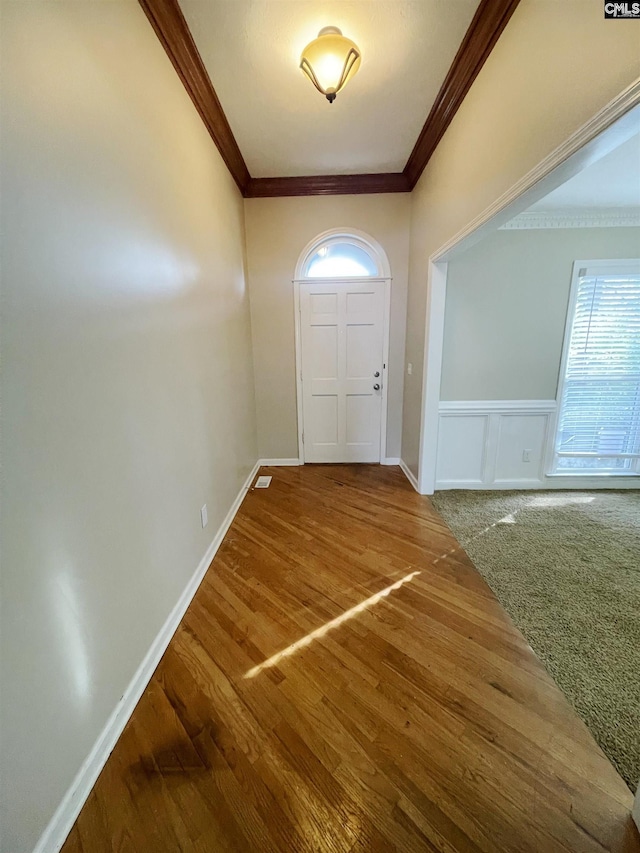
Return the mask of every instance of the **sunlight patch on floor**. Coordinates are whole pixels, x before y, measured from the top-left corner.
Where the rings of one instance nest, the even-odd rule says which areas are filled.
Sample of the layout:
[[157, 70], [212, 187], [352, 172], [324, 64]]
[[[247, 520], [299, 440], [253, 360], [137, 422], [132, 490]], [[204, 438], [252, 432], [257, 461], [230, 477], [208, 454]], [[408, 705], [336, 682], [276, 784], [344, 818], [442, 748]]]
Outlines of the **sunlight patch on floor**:
[[516, 516], [520, 510], [516, 510], [493, 523], [489, 525], [468, 540], [466, 544], [468, 544], [476, 539], [485, 535], [500, 524], [517, 524], [515, 516]]
[[527, 503], [531, 507], [562, 507], [574, 504], [586, 504], [591, 503], [595, 500], [595, 496], [579, 495], [571, 496], [563, 495], [559, 496], [541, 495], [533, 498]]
[[381, 599], [387, 596], [393, 591], [397, 590], [421, 573], [420, 571], [415, 571], [402, 578], [320, 627], [245, 673], [244, 678], [253, 678], [263, 670], [277, 665], [281, 660], [294, 654], [301, 649], [309, 645], [314, 641], [353, 617], [378, 603]]

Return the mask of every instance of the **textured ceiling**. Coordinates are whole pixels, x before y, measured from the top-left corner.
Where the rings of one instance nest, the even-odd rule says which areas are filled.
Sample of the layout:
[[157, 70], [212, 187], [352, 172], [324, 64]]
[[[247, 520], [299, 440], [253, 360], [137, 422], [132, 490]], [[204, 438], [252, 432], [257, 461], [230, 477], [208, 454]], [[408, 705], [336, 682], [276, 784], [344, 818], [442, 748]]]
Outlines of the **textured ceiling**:
[[[181, 8], [251, 174], [256, 177], [346, 174], [402, 171], [480, 0], [351, 0], [347, 2], [316, 2], [312, 0], [180, 0]], [[339, 26], [362, 50], [362, 68], [330, 106], [298, 69], [300, 51], [325, 25]]]
[[575, 208], [640, 208], [640, 135], [635, 135], [609, 153], [589, 166], [532, 206], [530, 210], [536, 212]]

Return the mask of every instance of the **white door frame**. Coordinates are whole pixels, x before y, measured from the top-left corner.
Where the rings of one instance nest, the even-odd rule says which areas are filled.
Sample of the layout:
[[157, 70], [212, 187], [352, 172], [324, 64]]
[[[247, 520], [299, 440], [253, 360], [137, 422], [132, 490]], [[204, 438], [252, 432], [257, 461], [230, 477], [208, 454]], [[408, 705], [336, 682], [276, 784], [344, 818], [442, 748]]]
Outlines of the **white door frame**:
[[[637, 117], [640, 110], [640, 78], [638, 78], [540, 163], [480, 214], [467, 226], [431, 255], [428, 262], [426, 311], [418, 477], [418, 491], [422, 494], [433, 494], [435, 489], [441, 380], [446, 292], [447, 264], [453, 253], [466, 249], [505, 223], [623, 142], [637, 131]], [[597, 137], [614, 123], [618, 122], [615, 129], [602, 140]]]
[[[386, 458], [387, 411], [388, 402], [387, 385], [389, 373], [389, 354], [391, 291], [392, 276], [388, 259], [383, 248], [376, 240], [366, 233], [350, 227], [338, 227], [320, 233], [305, 246], [298, 259], [293, 279], [294, 297], [295, 353], [299, 464], [304, 465], [302, 367], [300, 293], [300, 284], [309, 282], [334, 284], [339, 283], [346, 284], [360, 282], [383, 282], [385, 286], [384, 301], [383, 349], [382, 396], [381, 409], [380, 450], [380, 462], [384, 465]], [[350, 242], [361, 247], [377, 262], [379, 277], [359, 278], [355, 277], [322, 279], [305, 277], [306, 263], [320, 247], [338, 241]]]
[[346, 278], [302, 278], [293, 280], [294, 292], [295, 354], [298, 434], [298, 446], [299, 464], [304, 465], [303, 416], [302, 361], [302, 338], [300, 300], [300, 284], [324, 284], [336, 286], [346, 286], [356, 283], [370, 284], [374, 282], [384, 284], [383, 354], [380, 438], [380, 463], [383, 464], [386, 458], [387, 413], [388, 402], [387, 385], [389, 373], [389, 348], [390, 326], [391, 288], [391, 277], [350, 277]]

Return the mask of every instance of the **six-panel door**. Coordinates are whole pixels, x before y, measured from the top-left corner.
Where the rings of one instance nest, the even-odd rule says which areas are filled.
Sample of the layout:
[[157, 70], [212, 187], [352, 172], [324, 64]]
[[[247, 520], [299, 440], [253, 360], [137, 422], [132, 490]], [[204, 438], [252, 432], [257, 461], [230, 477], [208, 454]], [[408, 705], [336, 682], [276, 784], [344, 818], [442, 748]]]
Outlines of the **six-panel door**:
[[304, 436], [304, 453], [306, 462], [379, 462], [382, 404], [384, 299], [384, 282], [343, 282], [319, 283], [307, 282], [300, 285], [301, 338]]

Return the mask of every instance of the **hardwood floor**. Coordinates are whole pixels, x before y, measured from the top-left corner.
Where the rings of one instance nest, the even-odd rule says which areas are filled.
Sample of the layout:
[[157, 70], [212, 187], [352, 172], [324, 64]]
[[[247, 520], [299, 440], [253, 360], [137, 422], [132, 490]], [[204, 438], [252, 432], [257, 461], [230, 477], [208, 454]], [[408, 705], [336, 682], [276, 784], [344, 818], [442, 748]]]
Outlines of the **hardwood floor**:
[[196, 851], [304, 851], [310, 853], [398, 851], [640, 851], [640, 840], [629, 816], [632, 796], [428, 501], [414, 492], [398, 469], [375, 466], [306, 466], [261, 470], [274, 476], [270, 489], [249, 492], [197, 594], [63, 848], [64, 853]]

